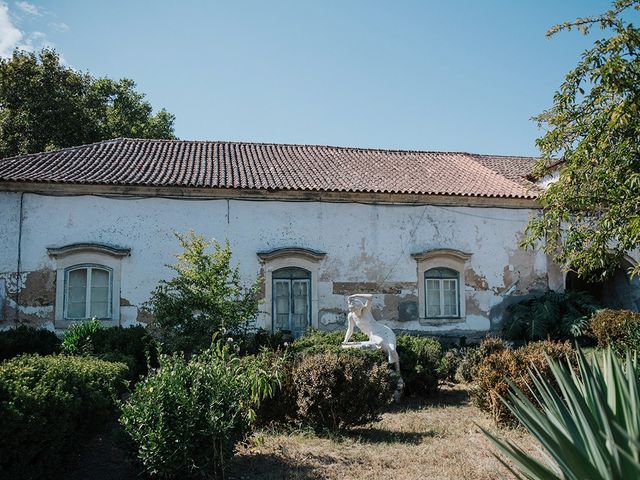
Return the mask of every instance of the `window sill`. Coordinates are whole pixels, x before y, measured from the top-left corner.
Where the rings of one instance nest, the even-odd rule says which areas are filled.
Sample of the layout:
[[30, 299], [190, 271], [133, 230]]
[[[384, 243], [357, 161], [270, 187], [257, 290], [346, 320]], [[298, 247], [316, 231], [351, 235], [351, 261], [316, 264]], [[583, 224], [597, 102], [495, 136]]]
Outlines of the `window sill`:
[[[55, 329], [68, 329], [71, 325], [87, 320], [91, 320], [89, 319], [56, 319], [55, 322]], [[101, 325], [105, 328], [114, 327], [119, 326], [119, 321], [116, 319], [98, 319]]]
[[463, 317], [435, 317], [431, 318], [419, 318], [419, 325], [430, 326], [448, 325], [452, 324], [465, 323], [466, 319]]

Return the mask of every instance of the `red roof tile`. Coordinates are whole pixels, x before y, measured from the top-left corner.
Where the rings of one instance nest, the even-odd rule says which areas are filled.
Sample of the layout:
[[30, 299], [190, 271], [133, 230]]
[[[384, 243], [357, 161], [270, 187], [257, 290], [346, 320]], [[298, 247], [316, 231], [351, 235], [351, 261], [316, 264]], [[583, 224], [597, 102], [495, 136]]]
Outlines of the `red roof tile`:
[[386, 193], [436, 194], [492, 197], [537, 198], [537, 188], [525, 178], [531, 171], [534, 158], [522, 157], [488, 156], [455, 152], [428, 152], [351, 148], [326, 146], [169, 140], [118, 139], [82, 146], [0, 160], [0, 182], [22, 182], [181, 187]]

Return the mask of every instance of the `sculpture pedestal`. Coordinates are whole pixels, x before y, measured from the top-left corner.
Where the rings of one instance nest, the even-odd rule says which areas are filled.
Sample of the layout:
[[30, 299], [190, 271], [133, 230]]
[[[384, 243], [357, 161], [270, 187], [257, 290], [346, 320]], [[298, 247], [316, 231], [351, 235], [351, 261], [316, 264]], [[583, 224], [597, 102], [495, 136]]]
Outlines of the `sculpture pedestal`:
[[[363, 349], [374, 350], [379, 348], [375, 343], [368, 341], [364, 341], [360, 342], [343, 342], [341, 345], [342, 348], [349, 349]], [[395, 391], [394, 392], [394, 400], [398, 405], [401, 400], [404, 388], [404, 382], [399, 371], [397, 371], [398, 379]]]

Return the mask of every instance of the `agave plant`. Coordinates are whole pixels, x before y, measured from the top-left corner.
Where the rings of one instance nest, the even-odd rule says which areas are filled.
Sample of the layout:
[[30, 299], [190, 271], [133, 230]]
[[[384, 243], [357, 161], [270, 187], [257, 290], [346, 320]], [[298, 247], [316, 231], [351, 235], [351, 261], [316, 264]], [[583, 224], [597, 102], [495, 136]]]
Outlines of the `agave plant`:
[[548, 462], [542, 462], [530, 456], [512, 442], [502, 440], [488, 432], [483, 430], [501, 452], [514, 463], [519, 473], [498, 455], [500, 462], [518, 478], [538, 479], [589, 480], [618, 480], [640, 478], [640, 383], [638, 379], [637, 363], [628, 353], [625, 361], [620, 359], [608, 348], [598, 360], [596, 353], [588, 361], [581, 351], [576, 352], [575, 369], [550, 360], [550, 364], [558, 389], [536, 371], [532, 372], [535, 386], [534, 391], [538, 405], [534, 404], [520, 391], [512, 385], [509, 400], [503, 400], [520, 422], [540, 443], [550, 457]]

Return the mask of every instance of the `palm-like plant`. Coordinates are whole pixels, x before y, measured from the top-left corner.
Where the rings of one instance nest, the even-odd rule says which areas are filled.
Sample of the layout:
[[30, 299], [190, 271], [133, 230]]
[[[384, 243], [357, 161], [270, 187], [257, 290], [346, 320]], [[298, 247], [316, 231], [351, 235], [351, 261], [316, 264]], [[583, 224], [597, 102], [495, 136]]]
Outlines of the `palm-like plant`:
[[504, 336], [511, 340], [525, 340], [529, 341], [540, 340], [550, 337], [557, 340], [569, 339], [584, 335], [591, 316], [599, 307], [598, 303], [592, 296], [585, 292], [569, 291], [561, 293], [550, 291], [541, 296], [525, 300], [509, 307], [504, 329]]
[[545, 464], [530, 456], [511, 442], [502, 440], [483, 430], [501, 452], [513, 462], [519, 471], [515, 471], [504, 459], [497, 457], [517, 478], [579, 480], [618, 480], [640, 478], [640, 383], [638, 379], [637, 363], [628, 353], [625, 361], [621, 360], [608, 348], [599, 360], [595, 354], [588, 360], [581, 351], [577, 351], [575, 368], [565, 366], [557, 362], [549, 361], [558, 389], [537, 372], [533, 371], [534, 391], [538, 406], [533, 403], [520, 391], [512, 386], [509, 400], [503, 400], [518, 419], [541, 444], [552, 460]]

